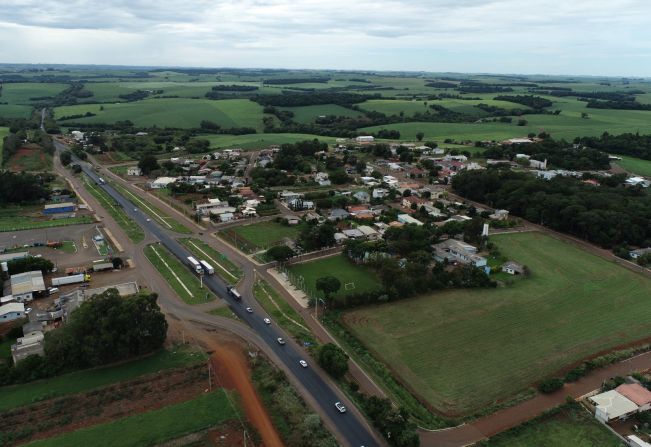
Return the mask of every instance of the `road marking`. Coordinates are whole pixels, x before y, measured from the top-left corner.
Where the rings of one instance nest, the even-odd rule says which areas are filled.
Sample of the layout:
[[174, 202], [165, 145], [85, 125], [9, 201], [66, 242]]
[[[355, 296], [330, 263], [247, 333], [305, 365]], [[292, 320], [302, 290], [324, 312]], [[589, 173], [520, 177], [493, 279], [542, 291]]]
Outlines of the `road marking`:
[[230, 272], [220, 264], [192, 241], [188, 240], [189, 243], [193, 246], [207, 258], [210, 260], [223, 270], [229, 275], [237, 281], [237, 277]]
[[186, 291], [189, 295], [191, 297], [195, 297], [192, 293], [180, 279], [172, 269], [162, 257], [156, 250], [154, 246], [152, 245], [151, 247], [153, 252], [156, 254], [163, 263], [170, 271], [175, 278], [179, 283]]
[[166, 225], [169, 229], [172, 229], [172, 227], [169, 223], [164, 220], [167, 218], [162, 217], [151, 208], [144, 202], [128, 190], [120, 185], [115, 184], [117, 187], [123, 191], [131, 196], [135, 200], [143, 207], [147, 209], [155, 216], [159, 219], [159, 221]]
[[311, 332], [308, 328], [298, 322], [287, 315], [285, 314], [266, 289], [263, 282], [259, 281], [258, 283], [260, 287], [260, 289], [264, 291], [267, 296], [272, 303], [278, 310], [281, 314], [285, 318], [289, 321], [300, 327], [309, 333]]

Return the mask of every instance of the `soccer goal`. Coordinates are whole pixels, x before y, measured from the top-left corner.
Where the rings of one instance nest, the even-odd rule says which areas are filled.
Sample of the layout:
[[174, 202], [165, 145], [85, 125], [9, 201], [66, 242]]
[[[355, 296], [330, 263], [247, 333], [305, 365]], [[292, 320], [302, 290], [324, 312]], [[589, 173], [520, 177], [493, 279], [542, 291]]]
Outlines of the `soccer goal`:
[[345, 283], [344, 286], [346, 291], [350, 290], [354, 290], [355, 288], [355, 283], [353, 282], [349, 282], [351, 283]]

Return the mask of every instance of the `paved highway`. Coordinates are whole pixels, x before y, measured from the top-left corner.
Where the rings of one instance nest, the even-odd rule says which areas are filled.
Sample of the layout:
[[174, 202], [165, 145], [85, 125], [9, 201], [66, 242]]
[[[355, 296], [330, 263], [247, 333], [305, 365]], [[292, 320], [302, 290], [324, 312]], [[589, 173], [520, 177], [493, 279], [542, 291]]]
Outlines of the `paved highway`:
[[[381, 445], [361, 415], [354, 409], [343, 414], [339, 413], [334, 404], [339, 401], [346, 403], [349, 402], [342, 393], [310, 367], [304, 368], [299, 364], [299, 360], [304, 359], [310, 363], [310, 359], [301, 354], [301, 350], [287, 334], [273, 322], [268, 326], [263, 320], [267, 316], [252, 296], [243, 296], [241, 302], [235, 301], [227, 291], [225, 283], [215, 276], [205, 276], [204, 284], [219, 297], [226, 300], [235, 314], [250, 327], [285, 366], [285, 370], [311, 395], [314, 404], [320, 406], [320, 414], [326, 416], [336, 428], [346, 445], [368, 447]], [[86, 163], [75, 158], [75, 162], [81, 166], [83, 171], [122, 206], [127, 214], [145, 230], [158, 239], [160, 243], [187, 265], [187, 256], [192, 255], [153, 220], [148, 220], [148, 216], [142, 212], [108, 183], [100, 182], [100, 176]], [[179, 318], [202, 321], [201, 317], [177, 300], [173, 305]], [[276, 341], [280, 336], [288, 343], [282, 346]], [[246, 312], [245, 307], [252, 307], [253, 313]]]

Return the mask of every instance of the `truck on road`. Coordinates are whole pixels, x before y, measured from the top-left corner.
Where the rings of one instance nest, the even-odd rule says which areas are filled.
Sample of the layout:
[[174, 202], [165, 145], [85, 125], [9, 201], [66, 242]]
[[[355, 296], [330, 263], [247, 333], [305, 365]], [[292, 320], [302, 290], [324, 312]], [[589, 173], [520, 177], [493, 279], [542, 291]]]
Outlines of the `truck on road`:
[[235, 287], [231, 286], [228, 286], [227, 289], [228, 292], [235, 300], [240, 301], [241, 299], [241, 294], [237, 291]]
[[214, 274], [215, 271], [213, 267], [208, 263], [204, 260], [200, 260], [200, 263], [203, 269], [205, 274], [210, 275]]
[[72, 284], [81, 283], [86, 282], [90, 280], [90, 275], [82, 273], [56, 278], [52, 278], [52, 286], [58, 286]]
[[192, 269], [198, 274], [202, 274], [203, 270], [201, 265], [194, 257], [190, 256], [186, 258], [188, 259], [187, 260]]

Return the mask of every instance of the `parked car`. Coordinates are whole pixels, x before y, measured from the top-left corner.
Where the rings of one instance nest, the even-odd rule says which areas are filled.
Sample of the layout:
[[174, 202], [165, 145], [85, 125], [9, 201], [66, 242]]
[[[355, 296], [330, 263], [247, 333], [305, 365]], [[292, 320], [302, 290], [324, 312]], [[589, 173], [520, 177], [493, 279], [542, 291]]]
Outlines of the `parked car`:
[[59, 292], [59, 288], [55, 287], [51, 287], [49, 288], [48, 289], [48, 294], [53, 294]]
[[337, 402], [336, 401], [335, 406], [340, 413], [344, 413], [346, 412], [346, 408], [341, 402]]

